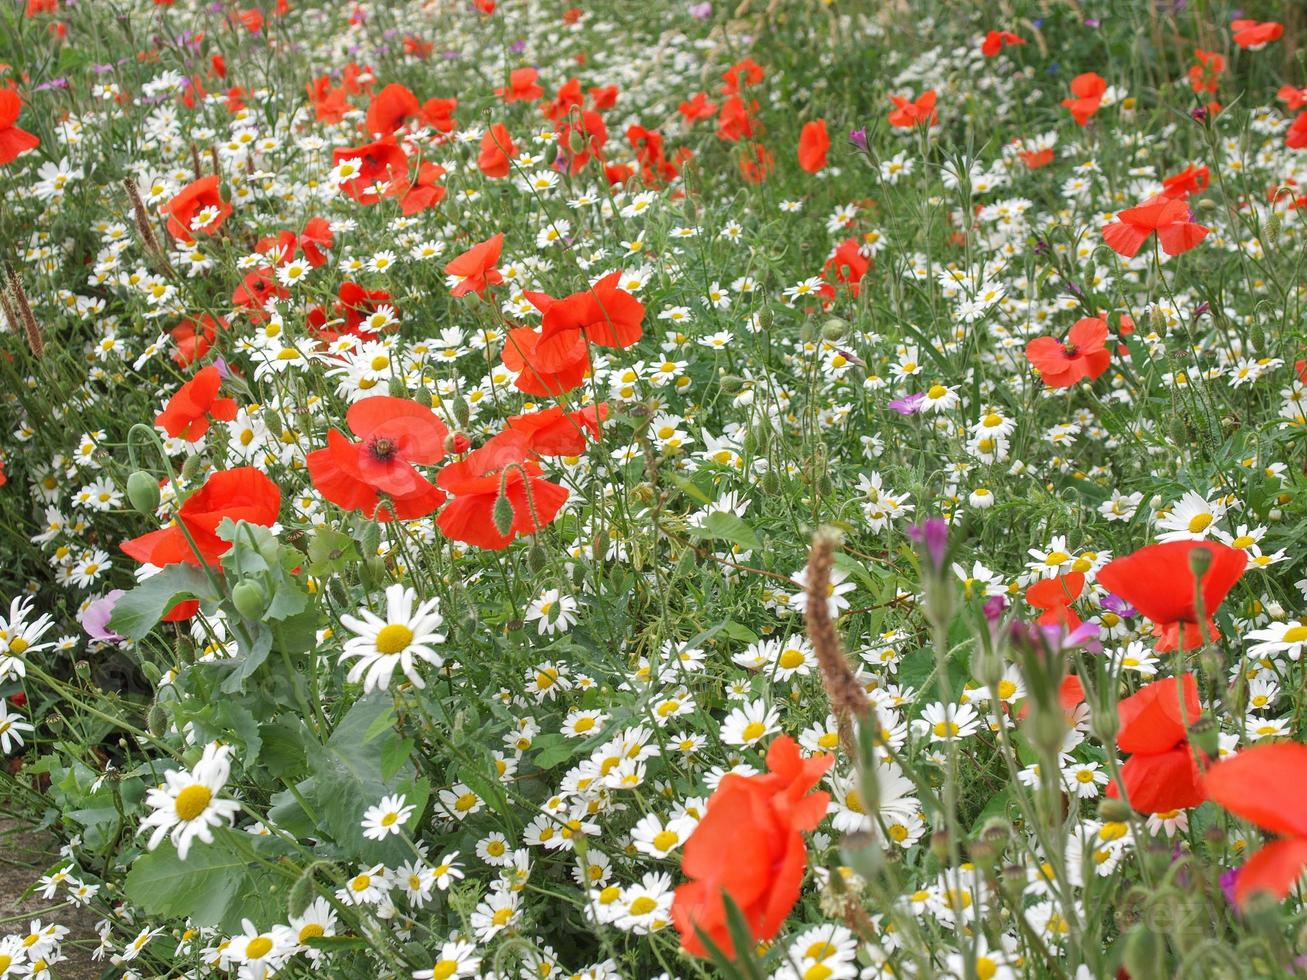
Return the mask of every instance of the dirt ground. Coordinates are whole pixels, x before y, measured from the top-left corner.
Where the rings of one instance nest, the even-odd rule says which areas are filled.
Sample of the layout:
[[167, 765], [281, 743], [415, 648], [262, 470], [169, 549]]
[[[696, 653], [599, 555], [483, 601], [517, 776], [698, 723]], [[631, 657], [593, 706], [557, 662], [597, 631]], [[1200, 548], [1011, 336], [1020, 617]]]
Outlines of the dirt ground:
[[22, 894], [58, 856], [58, 844], [49, 834], [32, 831], [12, 820], [0, 819], [0, 936], [26, 932], [29, 920], [39, 918], [45, 923], [53, 921], [70, 929], [62, 950], [67, 959], [54, 967], [55, 975], [61, 980], [98, 980], [108, 963], [94, 963], [88, 955], [97, 942], [94, 926], [97, 917], [91, 909], [67, 907], [49, 914], [44, 910], [59, 904], [58, 900], [46, 902], [37, 894], [21, 902]]

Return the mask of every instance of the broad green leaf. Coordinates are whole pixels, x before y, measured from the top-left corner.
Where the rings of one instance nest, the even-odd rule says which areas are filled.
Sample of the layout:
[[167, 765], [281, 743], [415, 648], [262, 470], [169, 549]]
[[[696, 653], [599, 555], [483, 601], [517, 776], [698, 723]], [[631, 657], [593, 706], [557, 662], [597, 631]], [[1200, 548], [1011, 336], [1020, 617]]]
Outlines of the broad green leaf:
[[184, 599], [216, 600], [218, 597], [210, 580], [203, 570], [195, 566], [179, 563], [168, 566], [119, 598], [113, 609], [109, 624], [114, 631], [131, 640], [139, 640], [145, 637], [175, 603]]

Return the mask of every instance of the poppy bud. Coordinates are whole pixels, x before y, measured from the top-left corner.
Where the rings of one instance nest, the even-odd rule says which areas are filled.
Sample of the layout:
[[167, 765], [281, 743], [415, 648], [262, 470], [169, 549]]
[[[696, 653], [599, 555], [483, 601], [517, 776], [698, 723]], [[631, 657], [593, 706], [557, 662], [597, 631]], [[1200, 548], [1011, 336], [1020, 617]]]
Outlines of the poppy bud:
[[990, 645], [986, 644], [978, 648], [972, 660], [975, 677], [992, 692], [1002, 680], [1003, 668], [1003, 661], [1001, 655]]
[[361, 577], [366, 588], [371, 589], [379, 587], [385, 581], [385, 569], [384, 562], [378, 557], [373, 556], [365, 560], [361, 567]]
[[140, 670], [151, 684], [156, 686], [161, 678], [161, 672], [159, 667], [151, 661], [143, 660], [140, 663]]
[[515, 515], [511, 501], [505, 495], [500, 495], [496, 499], [492, 509], [492, 521], [497, 532], [501, 535], [507, 535], [511, 532]]
[[1161, 332], [1166, 328], [1166, 316], [1163, 310], [1158, 306], [1154, 306], [1150, 308], [1149, 315], [1150, 325], [1154, 331]]
[[90, 681], [91, 673], [91, 669], [88, 661], [80, 660], [74, 664], [74, 671], [79, 680], [86, 682]]
[[528, 568], [534, 574], [539, 574], [547, 565], [547, 555], [544, 549], [538, 542], [534, 542], [528, 552], [527, 558]]
[[781, 482], [779, 477], [774, 470], [768, 470], [763, 474], [762, 481], [762, 488], [765, 494], [769, 496], [774, 496], [780, 493], [782, 488]]
[[232, 601], [238, 612], [247, 620], [256, 621], [261, 617], [266, 608], [267, 602], [267, 596], [263, 586], [255, 579], [243, 579], [232, 588]]
[[188, 481], [194, 480], [200, 472], [203, 466], [203, 460], [199, 454], [192, 454], [186, 458], [183, 464], [181, 473], [183, 478]]
[[1032, 721], [1032, 742], [1047, 755], [1051, 756], [1058, 752], [1062, 745], [1066, 734], [1065, 720], [1060, 711], [1055, 710], [1036, 704]]
[[1200, 210], [1215, 211], [1219, 209], [1220, 205], [1215, 201], [1209, 198], [1203, 198], [1198, 203], [1198, 207]]
[[147, 727], [153, 736], [160, 737], [167, 733], [168, 723], [168, 717], [166, 712], [159, 703], [153, 703], [147, 713]]
[[1189, 729], [1189, 736], [1191, 743], [1203, 753], [1210, 757], [1215, 757], [1219, 751], [1219, 726], [1215, 719], [1209, 714], [1205, 714], [1196, 719]]
[[1128, 932], [1125, 941], [1123, 953], [1123, 964], [1131, 977], [1140, 980], [1160, 980], [1168, 975], [1164, 967], [1163, 958], [1163, 947], [1157, 935], [1146, 924], [1138, 923]]
[[453, 412], [456, 419], [461, 427], [466, 427], [470, 421], [470, 408], [466, 400], [461, 395], [454, 401], [453, 408]]
[[377, 523], [373, 522], [366, 525], [361, 536], [360, 541], [361, 550], [366, 557], [370, 558], [375, 556], [380, 543], [380, 528]]
[[1282, 219], [1279, 212], [1272, 212], [1265, 224], [1263, 230], [1263, 245], [1273, 244], [1278, 237], [1282, 226]]
[[1113, 742], [1120, 728], [1120, 720], [1116, 709], [1098, 705], [1093, 705], [1091, 716], [1091, 729], [1094, 735], [1105, 744]]
[[1211, 567], [1212, 561], [1212, 553], [1209, 548], [1202, 547], [1192, 548], [1189, 554], [1189, 566], [1196, 579], [1200, 581]]
[[139, 513], [146, 515], [153, 515], [159, 506], [160, 500], [160, 492], [159, 485], [151, 475], [141, 470], [136, 470], [129, 475], [126, 485], [127, 496], [133, 508]]
[[821, 329], [821, 334], [822, 338], [828, 341], [837, 341], [843, 338], [847, 333], [849, 325], [846, 320], [836, 317], [832, 317], [825, 321]]
[[446, 439], [446, 452], [455, 455], [460, 455], [466, 452], [470, 446], [470, 441], [468, 437], [461, 432], [456, 432], [448, 435]]
[[740, 376], [732, 374], [723, 374], [719, 380], [719, 386], [722, 391], [728, 394], [733, 394], [737, 393], [743, 388], [744, 382]]

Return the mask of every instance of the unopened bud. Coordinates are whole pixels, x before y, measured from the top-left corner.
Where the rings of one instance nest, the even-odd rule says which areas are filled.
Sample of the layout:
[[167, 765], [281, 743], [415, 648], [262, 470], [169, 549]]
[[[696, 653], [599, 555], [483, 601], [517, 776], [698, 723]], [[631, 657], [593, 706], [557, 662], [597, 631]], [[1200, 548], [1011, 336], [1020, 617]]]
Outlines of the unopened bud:
[[1127, 933], [1123, 951], [1123, 964], [1131, 977], [1137, 980], [1162, 980], [1166, 975], [1163, 965], [1163, 947], [1157, 935], [1147, 926], [1142, 923], [1136, 925]]
[[839, 340], [846, 336], [849, 326], [848, 322], [838, 317], [832, 317], [825, 321], [821, 329], [821, 335], [823, 339], [834, 342]]
[[527, 561], [529, 570], [534, 574], [539, 574], [547, 565], [547, 554], [544, 549], [538, 542], [534, 542], [528, 552]]
[[497, 497], [492, 509], [492, 520], [495, 528], [500, 535], [508, 535], [512, 530], [514, 519], [514, 510], [511, 502], [505, 494]]
[[181, 472], [183, 479], [190, 481], [195, 479], [201, 471], [203, 464], [203, 458], [197, 453], [187, 457], [183, 464]]
[[1189, 555], [1189, 566], [1196, 579], [1201, 580], [1212, 565], [1212, 553], [1209, 547], [1203, 546], [1192, 548]]
[[1189, 728], [1189, 738], [1193, 745], [1206, 755], [1214, 758], [1219, 752], [1219, 726], [1215, 719], [1209, 714], [1205, 713], [1196, 720]]
[[232, 602], [243, 618], [252, 621], [256, 621], [260, 618], [267, 607], [267, 597], [266, 592], [262, 585], [255, 579], [243, 579], [232, 588]]
[[159, 506], [160, 500], [160, 488], [153, 476], [143, 470], [136, 470], [129, 475], [126, 485], [127, 497], [132, 506], [137, 512], [147, 515], [153, 515]]
[[1124, 800], [1114, 797], [1103, 797], [1098, 806], [1098, 817], [1106, 823], [1124, 823], [1128, 821], [1132, 814], [1131, 808]]

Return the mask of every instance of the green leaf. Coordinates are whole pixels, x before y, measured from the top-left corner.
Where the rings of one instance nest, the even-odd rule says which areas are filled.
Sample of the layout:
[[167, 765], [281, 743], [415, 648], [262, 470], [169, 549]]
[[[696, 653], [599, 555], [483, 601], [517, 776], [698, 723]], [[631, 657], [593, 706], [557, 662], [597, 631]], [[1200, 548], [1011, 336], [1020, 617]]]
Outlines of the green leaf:
[[199, 567], [179, 563], [168, 566], [119, 598], [114, 607], [109, 623], [110, 629], [131, 640], [139, 640], [145, 637], [175, 603], [184, 599], [216, 600], [218, 596], [208, 576]]
[[197, 926], [217, 926], [229, 932], [237, 927], [244, 916], [263, 922], [263, 915], [276, 915], [274, 880], [268, 872], [251, 864], [249, 859], [227, 842], [227, 836], [235, 831], [219, 830], [212, 845], [194, 840], [184, 862], [169, 842], [135, 860], [125, 880], [124, 891], [133, 904], [150, 914], [172, 919], [190, 918]]
[[273, 633], [268, 627], [260, 623], [256, 624], [246, 622], [243, 629], [253, 632], [253, 636], [247, 643], [240, 633], [238, 645], [238, 657], [234, 662], [234, 667], [220, 685], [223, 693], [234, 693], [243, 690], [245, 680], [265, 662], [272, 647]]
[[729, 512], [718, 511], [708, 515], [702, 526], [692, 530], [697, 536], [724, 540], [749, 550], [755, 550], [760, 547], [760, 543], [754, 531], [743, 519]]

